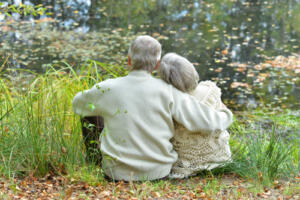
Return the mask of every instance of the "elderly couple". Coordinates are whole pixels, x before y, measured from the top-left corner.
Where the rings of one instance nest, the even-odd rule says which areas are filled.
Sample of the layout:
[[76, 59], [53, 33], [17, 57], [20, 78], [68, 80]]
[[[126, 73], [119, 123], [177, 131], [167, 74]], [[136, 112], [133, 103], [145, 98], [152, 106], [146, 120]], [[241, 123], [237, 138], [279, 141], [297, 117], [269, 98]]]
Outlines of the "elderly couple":
[[[102, 116], [104, 121], [104, 128], [100, 136], [100, 146], [102, 157], [102, 168], [107, 176], [115, 180], [153, 180], [166, 177], [175, 178], [182, 178], [191, 176], [204, 169], [209, 170], [221, 165], [231, 159], [231, 154], [228, 142], [230, 137], [226, 130], [232, 121], [232, 114], [221, 101], [221, 91], [213, 82], [205, 81], [198, 83], [199, 77], [193, 65], [186, 59], [174, 53], [168, 53], [161, 59], [161, 44], [152, 37], [146, 35], [135, 38], [129, 49], [128, 60], [130, 71], [127, 76], [119, 78], [106, 80], [97, 84], [90, 89], [77, 94], [72, 102], [74, 112], [84, 117], [93, 116]], [[154, 70], [158, 70], [161, 78], [156, 78], [151, 75]]]

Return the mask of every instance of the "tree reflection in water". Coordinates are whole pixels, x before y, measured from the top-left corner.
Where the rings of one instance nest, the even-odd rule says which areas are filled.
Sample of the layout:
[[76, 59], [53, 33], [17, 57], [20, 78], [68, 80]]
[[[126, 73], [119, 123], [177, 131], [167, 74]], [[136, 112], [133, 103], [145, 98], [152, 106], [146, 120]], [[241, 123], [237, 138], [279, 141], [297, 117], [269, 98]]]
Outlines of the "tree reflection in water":
[[[222, 1], [214, 0], [209, 1], [199, 0], [184, 1], [180, 0], [146, 0], [142, 1], [124, 0], [66, 0], [62, 1], [46, 0], [30, 0], [33, 5], [43, 4], [53, 14], [49, 16], [35, 17], [29, 16], [24, 20], [31, 20], [31, 23], [7, 23], [2, 19], [0, 37], [1, 45], [0, 56], [4, 59], [9, 55], [13, 66], [41, 71], [41, 65], [65, 59], [69, 63], [83, 62], [87, 59], [94, 59], [117, 64], [121, 64], [125, 62], [128, 44], [136, 34], [149, 34], [159, 39], [163, 46], [164, 53], [169, 52], [176, 52], [194, 62], [202, 80], [212, 79], [218, 82], [228, 103], [234, 98], [234, 106], [239, 105], [257, 107], [258, 99], [263, 98], [259, 95], [262, 89], [264, 96], [269, 95], [288, 98], [277, 101], [278, 105], [283, 102], [299, 109], [296, 96], [299, 86], [299, 79], [295, 73], [289, 74], [286, 78], [281, 70], [273, 70], [274, 66], [270, 65], [260, 71], [254, 66], [266, 60], [274, 60], [274, 56], [282, 55], [287, 56], [300, 50], [300, 29], [298, 25], [300, 18], [300, 0], [279, 1], [275, 0], [226, 0]], [[264, 75], [265, 79], [258, 79]], [[260, 85], [259, 80], [265, 83]], [[294, 80], [289, 83], [285, 80]]]

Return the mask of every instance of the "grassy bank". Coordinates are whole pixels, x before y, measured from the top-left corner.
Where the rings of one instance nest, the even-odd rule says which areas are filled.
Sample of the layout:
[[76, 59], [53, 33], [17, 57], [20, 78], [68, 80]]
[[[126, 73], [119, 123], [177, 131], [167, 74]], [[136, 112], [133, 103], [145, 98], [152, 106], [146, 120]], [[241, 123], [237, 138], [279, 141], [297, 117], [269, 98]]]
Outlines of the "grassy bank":
[[[61, 176], [74, 181], [82, 181], [90, 185], [106, 184], [102, 171], [99, 167], [85, 163], [85, 150], [83, 146], [79, 117], [72, 112], [71, 101], [77, 92], [91, 87], [95, 83], [105, 79], [126, 75], [128, 71], [124, 68], [111, 66], [96, 62], [91, 62], [84, 65], [78, 73], [65, 63], [65, 67], [58, 70], [51, 68], [43, 75], [33, 74], [34, 78], [30, 80], [19, 78], [18, 80], [0, 77], [0, 176], [10, 179], [29, 177]], [[299, 113], [284, 110], [280, 113], [275, 113], [259, 110], [237, 114], [237, 119], [230, 128], [231, 138], [230, 142], [233, 154], [233, 162], [221, 168], [200, 174], [200, 177], [208, 177], [206, 183], [201, 186], [203, 192], [212, 194], [220, 190], [220, 178], [232, 174], [249, 182], [253, 188], [271, 187], [274, 181], [287, 180], [296, 176], [299, 172], [299, 124], [300, 118]], [[145, 187], [150, 187], [151, 194], [162, 195], [163, 188], [177, 188], [178, 182], [170, 181], [148, 182], [128, 186], [133, 196], [148, 196], [140, 191]], [[114, 191], [116, 186], [109, 186]], [[191, 186], [191, 190], [197, 190]]]

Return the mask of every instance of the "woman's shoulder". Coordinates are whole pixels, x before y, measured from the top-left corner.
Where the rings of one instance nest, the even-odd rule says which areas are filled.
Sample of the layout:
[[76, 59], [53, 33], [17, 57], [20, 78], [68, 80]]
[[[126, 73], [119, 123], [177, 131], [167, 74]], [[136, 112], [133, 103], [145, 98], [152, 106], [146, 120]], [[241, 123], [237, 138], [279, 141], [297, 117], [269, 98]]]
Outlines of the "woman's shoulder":
[[221, 97], [221, 90], [214, 82], [210, 81], [201, 81], [198, 85], [194, 92], [195, 95], [200, 97], [201, 95], [203, 99], [206, 96], [210, 96], [212, 95], [218, 98]]
[[203, 81], [199, 82], [198, 87], [208, 87], [212, 92], [221, 93], [221, 91], [219, 87], [217, 86], [215, 82], [207, 80], [208, 81]]
[[201, 81], [198, 85], [193, 94], [198, 100], [212, 107], [217, 109], [220, 106], [221, 102], [221, 90], [214, 82], [210, 81]]

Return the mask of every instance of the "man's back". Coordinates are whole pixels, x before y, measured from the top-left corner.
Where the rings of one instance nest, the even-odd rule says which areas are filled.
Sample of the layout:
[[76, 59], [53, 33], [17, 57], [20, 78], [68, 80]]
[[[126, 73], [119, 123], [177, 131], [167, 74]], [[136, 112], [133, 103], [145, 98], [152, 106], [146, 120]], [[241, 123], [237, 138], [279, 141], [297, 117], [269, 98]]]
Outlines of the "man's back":
[[107, 91], [101, 100], [103, 105], [102, 109], [104, 118], [105, 130], [101, 137], [101, 152], [105, 155], [103, 161], [103, 166], [105, 171], [111, 178], [118, 179], [135, 180], [159, 178], [166, 176], [169, 173], [170, 167], [177, 159], [177, 154], [173, 149], [169, 141], [173, 136], [173, 124], [169, 106], [170, 98], [170, 94], [169, 85], [158, 79], [153, 78], [150, 73], [143, 71], [133, 71], [126, 77], [109, 81], [104, 87]]
[[177, 159], [177, 153], [173, 150], [172, 145], [169, 141], [173, 136], [173, 132], [174, 128], [170, 108], [170, 86], [161, 80], [152, 77], [150, 73], [142, 70], [131, 72], [128, 76], [116, 79], [108, 80], [99, 84], [94, 88], [98, 89], [99, 97], [95, 102], [96, 113], [90, 115], [103, 115], [105, 127], [101, 137], [101, 151], [103, 154], [103, 160], [102, 165], [105, 171], [111, 178], [119, 180], [121, 179], [130, 180], [154, 179], [166, 176], [169, 172], [172, 165]]

